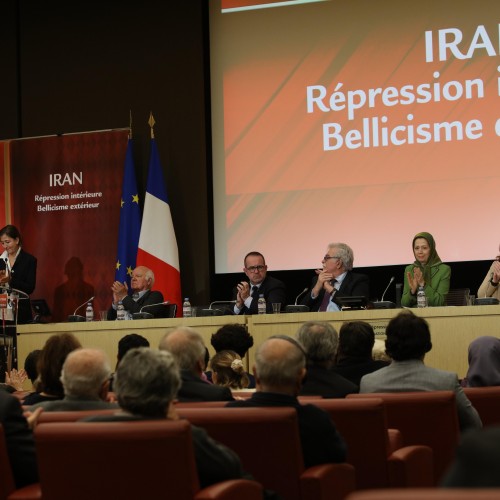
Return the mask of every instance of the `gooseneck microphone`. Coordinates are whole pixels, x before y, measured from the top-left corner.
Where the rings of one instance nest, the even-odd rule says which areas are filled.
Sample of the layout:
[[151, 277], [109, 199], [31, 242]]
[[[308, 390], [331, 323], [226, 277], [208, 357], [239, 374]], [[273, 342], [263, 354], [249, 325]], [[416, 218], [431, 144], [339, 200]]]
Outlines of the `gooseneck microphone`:
[[382, 295], [381, 301], [377, 301], [373, 302], [373, 308], [376, 309], [389, 309], [396, 308], [396, 304], [394, 302], [390, 301], [384, 301], [384, 298], [387, 291], [395, 279], [395, 278], [396, 277], [392, 276]]
[[209, 310], [211, 310], [213, 305], [222, 304], [234, 304], [238, 301], [234, 300], [224, 300], [226, 301], [221, 300], [219, 301], [215, 301], [211, 302], [209, 306]]
[[295, 300], [294, 305], [299, 305], [297, 304], [300, 297], [306, 293], [306, 292], [310, 289], [306, 287], [306, 288], [303, 289], [298, 295]]
[[388, 289], [396, 277], [392, 276], [388, 284], [383, 293], [381, 298], [381, 302], [385, 301], [384, 300], [385, 295]]
[[153, 319], [154, 315], [151, 313], [147, 312], [143, 312], [144, 309], [157, 306], [170, 304], [168, 300], [159, 303], [149, 304], [142, 306], [138, 312], [132, 314], [132, 319]]
[[92, 296], [92, 297], [83, 302], [83, 303], [76, 308], [73, 314], [68, 316], [68, 322], [82, 322], [86, 321], [86, 317], [79, 315], [76, 314], [78, 310], [79, 310], [89, 302], [93, 300], [95, 296]]
[[141, 314], [144, 309], [156, 306], [163, 305], [168, 305], [169, 303], [168, 299], [167, 301], [162, 302], [153, 304], [145, 305], [142, 307], [141, 308], [139, 312], [140, 312]]

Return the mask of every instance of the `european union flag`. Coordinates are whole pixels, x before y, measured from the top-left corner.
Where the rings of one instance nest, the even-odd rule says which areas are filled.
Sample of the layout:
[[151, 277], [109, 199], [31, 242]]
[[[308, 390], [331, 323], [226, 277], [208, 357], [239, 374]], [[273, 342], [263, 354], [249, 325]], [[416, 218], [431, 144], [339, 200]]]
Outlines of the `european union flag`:
[[136, 265], [136, 261], [141, 225], [141, 217], [138, 192], [133, 159], [132, 139], [129, 138], [127, 146], [122, 192], [117, 257], [116, 265], [115, 280], [122, 282], [126, 281], [130, 289], [130, 280], [132, 272]]

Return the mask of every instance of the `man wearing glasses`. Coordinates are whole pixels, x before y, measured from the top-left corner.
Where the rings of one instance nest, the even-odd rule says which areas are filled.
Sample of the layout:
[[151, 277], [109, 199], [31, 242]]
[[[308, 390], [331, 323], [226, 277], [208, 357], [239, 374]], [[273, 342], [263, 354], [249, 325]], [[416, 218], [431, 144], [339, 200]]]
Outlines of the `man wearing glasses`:
[[266, 301], [266, 313], [272, 313], [272, 303], [280, 303], [283, 310], [286, 303], [286, 289], [284, 283], [277, 279], [267, 275], [267, 266], [263, 255], [259, 252], [253, 251], [246, 255], [244, 261], [244, 271], [250, 282], [243, 281], [238, 284], [234, 292], [234, 297], [236, 301], [234, 308], [234, 314], [257, 314], [258, 310], [258, 299], [260, 294], [263, 294]]
[[352, 272], [354, 258], [352, 249], [347, 245], [343, 243], [332, 243], [328, 245], [326, 254], [323, 258], [322, 263], [322, 269], [316, 269], [316, 275], [313, 279], [310, 293], [306, 294], [301, 303], [309, 307], [310, 311], [339, 311], [340, 309], [336, 301], [336, 297], [341, 297], [362, 296], [369, 297], [369, 280], [367, 275]]

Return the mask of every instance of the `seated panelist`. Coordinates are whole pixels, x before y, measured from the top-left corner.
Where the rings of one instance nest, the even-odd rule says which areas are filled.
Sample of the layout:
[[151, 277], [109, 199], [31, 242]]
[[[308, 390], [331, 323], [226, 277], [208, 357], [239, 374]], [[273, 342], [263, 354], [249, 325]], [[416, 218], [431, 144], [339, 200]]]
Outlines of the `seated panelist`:
[[[164, 300], [163, 296], [161, 292], [152, 290], [154, 283], [154, 275], [153, 271], [144, 266], [137, 266], [132, 273], [131, 285], [132, 295], [129, 295], [128, 284], [116, 281], [112, 284], [111, 289], [113, 293], [113, 302], [111, 307], [108, 311], [108, 319], [112, 320], [116, 319], [117, 304], [121, 301], [130, 319], [132, 314], [138, 312], [142, 309], [157, 318], [164, 317], [165, 313], [165, 307], [161, 304]], [[153, 304], [159, 304], [154, 307]], [[144, 307], [150, 305], [152, 307]]]
[[500, 290], [499, 286], [500, 280], [500, 255], [498, 255], [492, 263], [489, 270], [482, 283], [477, 293], [478, 298], [491, 297], [495, 298], [500, 299]]

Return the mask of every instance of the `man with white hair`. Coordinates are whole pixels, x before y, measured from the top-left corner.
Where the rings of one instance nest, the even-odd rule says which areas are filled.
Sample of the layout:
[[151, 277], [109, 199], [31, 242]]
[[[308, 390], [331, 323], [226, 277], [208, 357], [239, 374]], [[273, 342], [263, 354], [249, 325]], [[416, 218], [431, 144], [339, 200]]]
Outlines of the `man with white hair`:
[[69, 353], [62, 367], [61, 380], [64, 390], [64, 396], [63, 400], [45, 401], [32, 406], [30, 410], [42, 408], [46, 411], [80, 411], [118, 408], [118, 404], [107, 401], [111, 371], [109, 360], [104, 352], [98, 349], [81, 348]]

